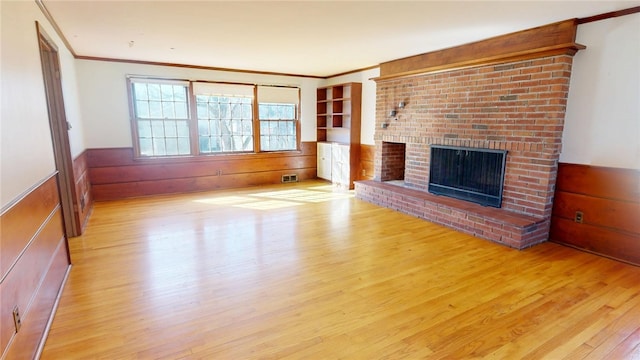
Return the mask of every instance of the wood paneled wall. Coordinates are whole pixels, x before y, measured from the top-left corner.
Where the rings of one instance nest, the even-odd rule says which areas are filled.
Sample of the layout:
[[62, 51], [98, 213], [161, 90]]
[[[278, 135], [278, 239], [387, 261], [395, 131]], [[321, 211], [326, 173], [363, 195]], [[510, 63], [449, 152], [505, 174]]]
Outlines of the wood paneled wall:
[[85, 151], [73, 160], [73, 178], [75, 186], [75, 196], [74, 211], [77, 218], [76, 222], [78, 225], [77, 233], [82, 234], [93, 205], [93, 201], [87, 163], [87, 151]]
[[316, 178], [317, 167], [316, 142], [302, 142], [300, 151], [251, 154], [229, 154], [184, 158], [158, 159], [134, 159], [132, 148], [87, 149], [87, 163], [93, 199], [97, 201], [137, 197], [160, 194], [180, 193], [281, 183], [283, 175], [297, 174], [299, 181]]
[[359, 176], [359, 180], [373, 180], [374, 176], [374, 165], [375, 145], [360, 144], [360, 157]]
[[[57, 177], [55, 173], [33, 188], [2, 212], [0, 220], [2, 224], [0, 242], [1, 251], [0, 256], [0, 347], [3, 359], [29, 359], [34, 357], [40, 343], [45, 335], [45, 330], [53, 314], [56, 300], [70, 266], [70, 262], [58, 192]], [[14, 325], [13, 310], [17, 306], [22, 319], [22, 326], [17, 333]]]
[[[634, 264], [640, 265], [640, 170], [611, 168], [562, 163], [559, 166], [551, 224], [550, 241], [556, 242]], [[582, 220], [576, 218], [577, 213], [582, 213]]]

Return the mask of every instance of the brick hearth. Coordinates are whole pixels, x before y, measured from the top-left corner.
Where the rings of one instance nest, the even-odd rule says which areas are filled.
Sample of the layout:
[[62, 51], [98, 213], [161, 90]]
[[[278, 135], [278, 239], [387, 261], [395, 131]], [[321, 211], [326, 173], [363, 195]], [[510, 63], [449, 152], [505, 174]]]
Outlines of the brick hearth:
[[356, 188], [360, 199], [424, 219], [479, 237], [487, 239], [512, 247], [520, 249], [545, 241], [549, 231], [542, 218], [520, 214], [502, 209], [481, 206], [481, 205], [461, 200], [433, 195], [423, 191], [401, 187], [384, 182], [370, 180], [358, 182]]
[[[521, 249], [546, 240], [548, 235], [571, 69], [572, 55], [556, 55], [529, 60], [392, 79], [381, 79], [377, 82], [374, 181], [381, 182], [398, 176], [398, 171], [391, 170], [402, 156], [398, 154], [398, 148], [404, 148], [404, 187], [389, 185], [382, 187], [366, 182], [356, 183], [356, 197], [443, 224], [474, 235]], [[427, 194], [430, 148], [432, 144], [508, 150], [502, 208], [491, 210], [457, 200], [453, 202]], [[495, 222], [501, 219], [526, 219], [518, 231], [501, 231], [505, 225], [512, 226], [513, 221]], [[407, 105], [398, 111], [395, 117], [388, 116], [400, 101]], [[408, 196], [407, 189], [415, 192]]]

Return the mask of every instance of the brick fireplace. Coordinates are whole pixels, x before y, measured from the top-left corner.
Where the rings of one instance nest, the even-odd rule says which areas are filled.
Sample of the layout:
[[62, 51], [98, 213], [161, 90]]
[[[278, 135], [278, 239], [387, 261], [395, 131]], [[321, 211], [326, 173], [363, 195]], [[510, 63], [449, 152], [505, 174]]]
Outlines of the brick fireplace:
[[[561, 54], [525, 60], [394, 78], [377, 80], [374, 180], [356, 183], [356, 197], [455, 228], [464, 232], [520, 249], [545, 241], [548, 236], [572, 62], [572, 54]], [[489, 149], [507, 150], [502, 206], [498, 209], [489, 209], [479, 205], [428, 194], [430, 148], [432, 144]], [[402, 179], [404, 183], [398, 186], [396, 181], [391, 185], [385, 181]]]

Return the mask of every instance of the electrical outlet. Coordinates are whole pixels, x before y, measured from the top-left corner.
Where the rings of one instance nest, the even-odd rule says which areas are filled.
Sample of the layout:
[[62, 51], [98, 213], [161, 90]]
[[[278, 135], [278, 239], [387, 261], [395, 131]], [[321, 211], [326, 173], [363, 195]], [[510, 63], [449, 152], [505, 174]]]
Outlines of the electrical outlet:
[[583, 212], [579, 211], [576, 211], [575, 215], [574, 220], [576, 223], [583, 223], [584, 216]]
[[16, 333], [20, 330], [21, 324], [21, 319], [18, 306], [16, 305], [13, 309], [13, 316], [15, 328]]

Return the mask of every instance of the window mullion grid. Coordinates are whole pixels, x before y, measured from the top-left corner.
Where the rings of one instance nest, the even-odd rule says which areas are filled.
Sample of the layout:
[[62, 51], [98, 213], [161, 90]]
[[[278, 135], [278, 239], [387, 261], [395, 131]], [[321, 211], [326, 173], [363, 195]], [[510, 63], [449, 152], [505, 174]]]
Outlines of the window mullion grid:
[[222, 152], [233, 152], [233, 139], [232, 132], [230, 127], [231, 123], [231, 100], [227, 98], [227, 99], [224, 103], [224, 107], [227, 111], [226, 116], [220, 116], [219, 122], [221, 149]]
[[298, 139], [300, 135], [299, 128], [299, 123], [297, 119], [300, 116], [298, 111], [299, 107], [294, 105], [294, 113], [292, 117], [285, 115], [284, 108], [290, 106], [275, 104], [263, 105], [268, 106], [276, 113], [271, 115], [265, 114], [265, 117], [260, 119], [261, 126], [260, 129], [269, 129], [268, 133], [264, 134], [261, 133], [261, 141], [265, 140], [262, 136], [268, 137], [268, 143], [259, 150], [263, 151], [277, 151], [300, 150]]
[[[209, 151], [216, 152], [224, 152], [224, 144], [222, 130], [223, 126], [221, 101], [219, 97], [214, 103], [216, 108], [217, 108], [217, 112], [218, 116], [212, 119], [212, 118], [208, 116], [209, 132], [209, 138], [211, 142], [215, 138], [216, 142], [212, 142], [218, 144], [218, 149], [215, 151], [211, 150]], [[212, 130], [212, 123], [215, 123], [215, 134]], [[210, 97], [208, 101], [208, 106], [210, 106], [209, 103], [211, 101]]]
[[164, 110], [163, 108], [163, 113], [162, 126], [163, 136], [161, 137], [161, 141], [163, 144], [164, 154], [162, 155], [167, 156], [168, 156], [169, 151], [168, 150], [167, 133], [167, 129], [166, 124], [167, 126], [167, 120], [165, 116], [164, 118]]

